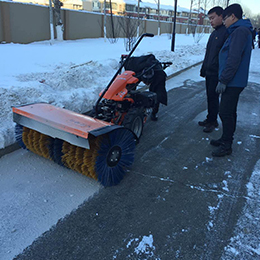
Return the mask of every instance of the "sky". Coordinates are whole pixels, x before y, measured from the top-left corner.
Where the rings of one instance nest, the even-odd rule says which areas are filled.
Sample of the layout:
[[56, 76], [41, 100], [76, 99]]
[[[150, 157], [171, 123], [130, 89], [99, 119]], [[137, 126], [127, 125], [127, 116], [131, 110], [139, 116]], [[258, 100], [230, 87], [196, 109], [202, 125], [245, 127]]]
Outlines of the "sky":
[[[230, 0], [230, 4], [235, 3], [240, 3], [243, 9], [244, 8], [249, 8], [253, 14], [260, 14], [260, 0]], [[189, 9], [191, 0], [178, 0], [177, 4], [182, 7], [184, 7]], [[174, 5], [174, 0], [161, 0], [161, 4], [172, 5]], [[152, 0], [146, 0], [149, 2], [155, 2]], [[213, 0], [211, 0], [211, 5], [208, 7], [210, 8], [213, 2]], [[198, 0], [194, 0], [194, 2], [198, 2]], [[215, 0], [215, 3], [219, 2], [217, 1], [219, 0]], [[204, 0], [200, 1], [202, 2]]]
[[[126, 53], [124, 46], [124, 40], [120, 39], [114, 45], [101, 38], [97, 39], [86, 39], [71, 41], [55, 42], [51, 45], [49, 41], [39, 42], [28, 44], [0, 44], [0, 52], [2, 56], [0, 60], [0, 149], [14, 142], [14, 126], [12, 119], [11, 106], [28, 103], [45, 102], [79, 112], [91, 107], [97, 99], [97, 95], [109, 81], [117, 69], [120, 55]], [[1, 244], [0, 251], [1, 259], [10, 260], [33, 242], [36, 238], [56, 224], [58, 220], [68, 214], [94, 194], [99, 192], [102, 188], [97, 182], [78, 174], [70, 174], [69, 170], [25, 150], [20, 149], [0, 158], [0, 198], [0, 220], [0, 238]], [[209, 35], [204, 35], [200, 42], [196, 43], [191, 35], [177, 35], [175, 52], [170, 52], [171, 40], [168, 35], [157, 36], [143, 39], [133, 55], [137, 56], [152, 53], [161, 61], [172, 61], [173, 65], [165, 70], [168, 75], [187, 67], [203, 59], [207, 40]], [[252, 246], [252, 235], [246, 239], [243, 232], [243, 227], [259, 220], [259, 207], [251, 207], [252, 211], [248, 212], [245, 206], [245, 211], [241, 217], [241, 221], [232, 241], [225, 250], [232, 255], [235, 251], [247, 250], [248, 245]], [[196, 67], [169, 80], [166, 84], [167, 90], [181, 86], [188, 78], [197, 81], [203, 80], [199, 76], [199, 66]], [[252, 200], [247, 202], [259, 201], [260, 193], [260, 161], [254, 171], [247, 187]], [[260, 62], [260, 49], [254, 49], [252, 56], [249, 81], [260, 82], [259, 72]], [[147, 241], [152, 244], [152, 237], [144, 237], [143, 240]], [[259, 241], [259, 237], [254, 239], [253, 241]], [[260, 257], [260, 249], [256, 252]], [[39, 166], [42, 172], [39, 176]], [[87, 103], [90, 107], [84, 107]], [[136, 248], [137, 251], [143, 248]]]

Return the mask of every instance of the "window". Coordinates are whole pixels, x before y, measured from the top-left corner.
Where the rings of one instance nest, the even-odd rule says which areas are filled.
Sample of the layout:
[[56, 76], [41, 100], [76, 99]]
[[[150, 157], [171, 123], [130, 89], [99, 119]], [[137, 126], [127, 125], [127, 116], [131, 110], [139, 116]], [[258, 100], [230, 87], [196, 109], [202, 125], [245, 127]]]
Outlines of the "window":
[[[112, 1], [112, 8], [113, 10], [117, 10], [117, 3], [113, 3]], [[107, 3], [106, 1], [106, 9], [110, 9], [110, 3]]]
[[126, 11], [129, 11], [134, 12], [135, 10], [135, 6], [131, 5], [128, 5], [127, 3], [126, 7]]
[[92, 2], [92, 5], [93, 9], [100, 9], [100, 2]]

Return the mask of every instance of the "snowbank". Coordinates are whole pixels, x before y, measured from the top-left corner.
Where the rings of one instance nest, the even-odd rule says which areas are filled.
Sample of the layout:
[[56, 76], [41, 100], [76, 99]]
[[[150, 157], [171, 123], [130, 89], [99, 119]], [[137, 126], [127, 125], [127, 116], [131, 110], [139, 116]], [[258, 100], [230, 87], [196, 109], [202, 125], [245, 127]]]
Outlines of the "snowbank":
[[[127, 53], [124, 48], [124, 40], [120, 39], [114, 44], [109, 43], [109, 41], [104, 42], [104, 39], [85, 39], [83, 40], [56, 42], [52, 45], [47, 41], [29, 44], [4, 44], [0, 45], [0, 50], [3, 56], [0, 62], [0, 104], [1, 108], [0, 117], [0, 149], [5, 147], [15, 142], [14, 131], [14, 124], [12, 120], [11, 106], [39, 102], [46, 102], [61, 107], [78, 112], [83, 112], [91, 108], [98, 97], [98, 93], [107, 85], [117, 69], [120, 55]], [[195, 43], [192, 36], [180, 35], [176, 35], [176, 45], [175, 52], [171, 52], [171, 39], [166, 35], [149, 38], [144, 38], [134, 53], [135, 56], [151, 53], [153, 53], [159, 61], [172, 61], [173, 65], [165, 70], [168, 75], [202, 60], [204, 55], [208, 35], [205, 35], [199, 44]]]

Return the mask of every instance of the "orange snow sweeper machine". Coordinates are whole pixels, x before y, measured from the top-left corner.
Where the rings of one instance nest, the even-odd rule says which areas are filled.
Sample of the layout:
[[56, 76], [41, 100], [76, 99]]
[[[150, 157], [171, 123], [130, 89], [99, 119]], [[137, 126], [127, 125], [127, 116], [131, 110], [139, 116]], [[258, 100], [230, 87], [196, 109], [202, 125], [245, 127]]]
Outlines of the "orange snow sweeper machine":
[[[134, 154], [136, 142], [141, 136], [145, 120], [156, 103], [156, 94], [152, 92], [135, 90], [141, 79], [142, 75], [137, 75], [132, 71], [125, 71], [121, 73], [122, 69], [144, 36], [145, 37], [153, 37], [153, 34], [143, 34], [139, 39], [132, 50], [121, 65], [108, 85], [100, 94], [98, 99], [92, 111], [85, 114], [80, 114], [45, 103], [37, 103], [13, 107], [13, 119], [16, 124], [16, 139], [22, 147], [51, 160], [59, 164], [98, 180], [104, 186], [110, 186], [118, 184], [123, 178], [127, 170], [132, 164], [134, 160]], [[152, 69], [152, 66], [142, 73], [143, 75]]]

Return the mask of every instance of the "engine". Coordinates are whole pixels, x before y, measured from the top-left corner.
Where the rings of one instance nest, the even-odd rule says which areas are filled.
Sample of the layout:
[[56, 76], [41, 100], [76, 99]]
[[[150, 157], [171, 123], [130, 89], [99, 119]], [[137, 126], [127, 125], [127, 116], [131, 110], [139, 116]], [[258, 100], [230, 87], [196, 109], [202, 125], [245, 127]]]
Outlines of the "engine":
[[122, 121], [126, 113], [132, 108], [143, 108], [146, 112], [150, 112], [150, 111], [155, 105], [157, 101], [157, 97], [156, 93], [148, 91], [143, 91], [143, 92], [136, 90], [131, 90], [133, 91], [129, 91], [125, 99], [121, 101], [117, 101], [105, 99], [104, 98], [98, 107], [98, 114], [97, 118], [108, 122], [112, 122], [116, 124], [121, 124]]

